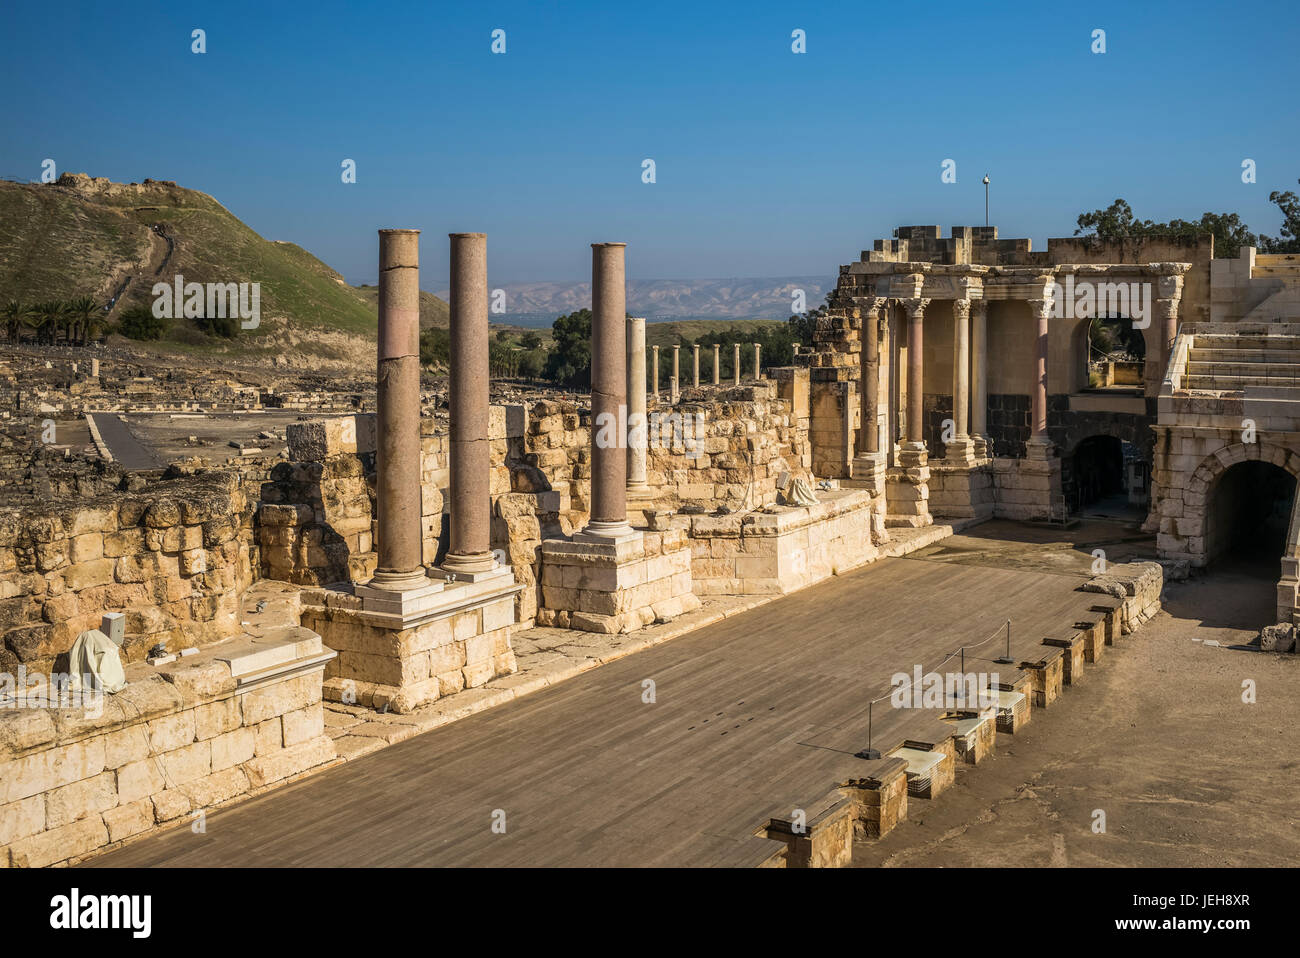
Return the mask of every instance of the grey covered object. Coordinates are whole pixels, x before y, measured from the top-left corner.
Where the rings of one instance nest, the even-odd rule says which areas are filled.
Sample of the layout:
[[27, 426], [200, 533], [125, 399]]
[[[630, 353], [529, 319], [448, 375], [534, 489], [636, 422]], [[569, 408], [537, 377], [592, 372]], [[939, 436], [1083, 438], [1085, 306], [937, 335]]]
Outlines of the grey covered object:
[[87, 688], [113, 693], [125, 688], [127, 684], [117, 644], [101, 631], [94, 629], [80, 633], [69, 652], [69, 670], [71, 677], [71, 684], [74, 689]]

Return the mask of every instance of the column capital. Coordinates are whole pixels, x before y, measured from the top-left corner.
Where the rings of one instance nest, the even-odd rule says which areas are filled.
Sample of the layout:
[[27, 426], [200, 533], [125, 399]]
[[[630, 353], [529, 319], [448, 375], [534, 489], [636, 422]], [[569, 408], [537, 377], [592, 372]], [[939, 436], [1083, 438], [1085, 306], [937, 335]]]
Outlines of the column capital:
[[864, 303], [863, 309], [865, 309], [868, 316], [873, 319], [877, 319], [881, 310], [886, 307], [889, 302], [888, 297], [872, 297]]
[[924, 311], [930, 302], [930, 298], [918, 297], [913, 298], [904, 298], [899, 300], [907, 311], [910, 318], [916, 318], [923, 317]]
[[971, 311], [971, 301], [968, 299], [956, 299], [952, 301], [955, 317], [964, 321], [968, 319]]
[[1184, 278], [1181, 274], [1159, 276], [1156, 283], [1157, 297], [1161, 299], [1170, 299], [1176, 301], [1181, 298]]
[[1039, 319], [1044, 319], [1049, 318], [1054, 308], [1055, 300], [1051, 297], [1032, 297], [1025, 300], [1029, 305], [1034, 316]]
[[972, 313], [977, 319], [981, 318], [987, 315], [987, 311], [988, 301], [982, 298], [969, 300], [971, 305]]

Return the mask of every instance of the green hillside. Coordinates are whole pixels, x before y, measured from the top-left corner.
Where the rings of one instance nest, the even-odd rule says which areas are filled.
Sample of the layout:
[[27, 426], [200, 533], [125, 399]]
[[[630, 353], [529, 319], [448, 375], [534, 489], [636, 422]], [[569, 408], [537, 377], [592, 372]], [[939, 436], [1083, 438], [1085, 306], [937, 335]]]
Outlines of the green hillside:
[[[296, 337], [314, 330], [373, 337], [376, 325], [376, 290], [350, 287], [340, 274], [294, 243], [265, 240], [208, 195], [159, 180], [123, 185], [78, 174], [64, 174], [55, 184], [0, 183], [0, 303], [16, 300], [25, 303], [90, 296], [104, 303], [116, 297], [110, 320], [132, 305], [152, 303], [152, 284], [182, 275], [187, 282], [260, 282], [262, 326], [239, 333], [250, 346], [270, 346], [268, 341], [289, 331]], [[175, 320], [167, 340], [193, 344], [205, 341], [192, 320]], [[446, 325], [446, 303], [423, 293], [422, 311], [431, 325]]]

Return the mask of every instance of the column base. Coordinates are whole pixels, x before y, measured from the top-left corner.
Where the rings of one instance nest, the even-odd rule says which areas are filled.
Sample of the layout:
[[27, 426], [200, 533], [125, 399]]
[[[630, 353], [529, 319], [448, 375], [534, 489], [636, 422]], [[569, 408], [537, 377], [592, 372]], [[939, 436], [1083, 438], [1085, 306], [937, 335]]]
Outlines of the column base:
[[1054, 450], [1054, 445], [1047, 437], [1035, 436], [1026, 441], [1026, 458], [1037, 461], [1042, 461], [1050, 459]]
[[439, 578], [444, 578], [449, 575], [454, 575], [457, 580], [475, 581], [474, 577], [493, 573], [497, 566], [496, 556], [489, 551], [479, 553], [466, 554], [456, 553], [448, 553], [441, 564], [433, 571], [433, 575]]
[[897, 456], [899, 465], [888, 470], [886, 485], [887, 510], [886, 527], [918, 527], [931, 525], [933, 521], [929, 508], [929, 485], [930, 475], [928, 452], [924, 443], [913, 441], [902, 444]]
[[494, 556], [489, 552], [490, 565], [486, 568], [468, 568], [460, 563], [453, 563], [451, 559], [463, 557], [448, 555], [443, 563], [431, 569], [431, 575], [444, 580], [454, 576], [448, 584], [493, 582], [513, 575], [511, 566], [498, 564]]
[[954, 464], [972, 464], [977, 460], [974, 441], [968, 436], [959, 436], [951, 442], [947, 443], [945, 451], [945, 461]]
[[580, 531], [573, 534], [572, 541], [596, 544], [619, 544], [642, 534], [632, 528], [625, 517], [622, 521], [598, 520], [592, 520]]
[[989, 458], [989, 445], [987, 437], [980, 435], [972, 435], [971, 439], [974, 445], [974, 453], [977, 459], [983, 460]]
[[885, 453], [866, 453], [853, 458], [850, 463], [850, 477], [840, 482], [842, 487], [867, 489], [873, 495], [878, 495], [884, 491], [887, 472], [887, 457]]
[[362, 611], [401, 623], [416, 619], [426, 614], [440, 603], [444, 582], [424, 578], [425, 585], [400, 591], [385, 587], [376, 587], [373, 583], [354, 586], [354, 595], [361, 600]]

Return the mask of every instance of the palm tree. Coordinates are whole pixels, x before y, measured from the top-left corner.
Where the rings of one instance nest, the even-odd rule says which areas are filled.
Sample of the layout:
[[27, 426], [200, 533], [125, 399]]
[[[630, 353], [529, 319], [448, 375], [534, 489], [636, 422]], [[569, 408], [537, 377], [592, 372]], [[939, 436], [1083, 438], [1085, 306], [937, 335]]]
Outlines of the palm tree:
[[71, 318], [71, 328], [76, 334], [77, 345], [85, 345], [90, 334], [92, 325], [98, 325], [98, 316], [101, 312], [97, 303], [92, 297], [82, 296], [67, 303], [65, 307], [66, 312]]
[[13, 300], [7, 303], [3, 311], [7, 339], [9, 343], [16, 344], [19, 339], [20, 329], [23, 324], [22, 317], [26, 312], [26, 306], [19, 301]]

